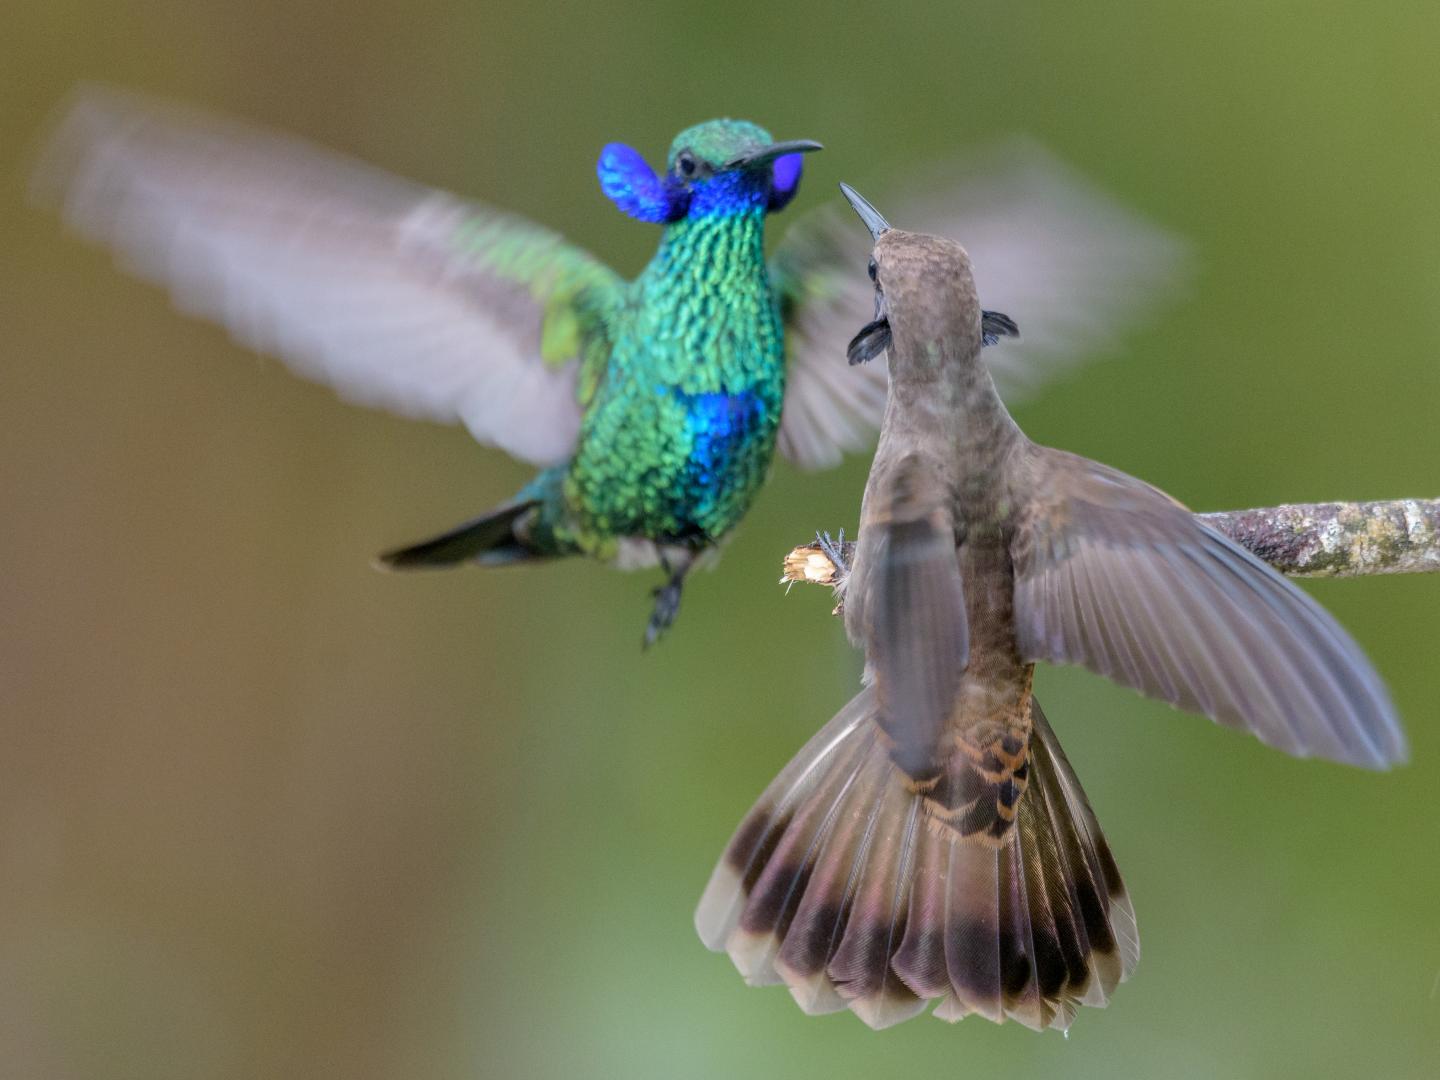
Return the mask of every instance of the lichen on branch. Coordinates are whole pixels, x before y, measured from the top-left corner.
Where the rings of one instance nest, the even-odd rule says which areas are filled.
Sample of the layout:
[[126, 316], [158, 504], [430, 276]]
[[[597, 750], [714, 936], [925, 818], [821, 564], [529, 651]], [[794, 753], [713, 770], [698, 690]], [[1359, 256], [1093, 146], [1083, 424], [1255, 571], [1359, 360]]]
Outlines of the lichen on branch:
[[[1287, 505], [1265, 508], [1199, 514], [1199, 519], [1289, 576], [1348, 577], [1381, 574], [1440, 572], [1440, 499], [1406, 499], [1355, 503], [1339, 502]], [[795, 547], [785, 558], [781, 582], [835, 586], [840, 578], [836, 567], [818, 542]], [[838, 545], [846, 562], [853, 556], [855, 544], [847, 541]]]

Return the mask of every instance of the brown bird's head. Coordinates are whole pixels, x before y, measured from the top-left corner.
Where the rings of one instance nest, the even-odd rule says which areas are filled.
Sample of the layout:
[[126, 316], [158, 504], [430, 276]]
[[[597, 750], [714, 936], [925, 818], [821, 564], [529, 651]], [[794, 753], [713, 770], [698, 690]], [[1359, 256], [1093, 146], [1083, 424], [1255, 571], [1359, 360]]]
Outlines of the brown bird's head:
[[842, 191], [871, 233], [874, 245], [868, 271], [875, 286], [876, 308], [874, 320], [861, 329], [850, 344], [847, 354], [851, 364], [863, 363], [889, 349], [892, 375], [906, 376], [904, 368], [913, 365], [933, 370], [948, 359], [969, 360], [979, 353], [984, 335], [981, 310], [969, 257], [963, 246], [946, 238], [894, 229], [859, 192], [842, 183]]

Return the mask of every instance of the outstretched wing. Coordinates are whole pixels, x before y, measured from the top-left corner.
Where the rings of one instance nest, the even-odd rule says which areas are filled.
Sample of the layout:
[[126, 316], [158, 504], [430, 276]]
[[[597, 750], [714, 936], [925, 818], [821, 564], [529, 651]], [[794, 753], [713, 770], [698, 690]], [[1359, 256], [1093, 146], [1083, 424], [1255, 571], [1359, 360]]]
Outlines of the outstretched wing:
[[441, 422], [462, 421], [477, 439], [542, 466], [565, 460], [572, 451], [580, 421], [581, 363], [603, 364], [605, 319], [621, 282], [614, 272], [548, 229], [405, 180], [301, 140], [130, 93], [90, 87], [77, 93], [52, 136], [34, 179], [37, 197], [61, 206], [69, 222], [84, 235], [113, 248], [131, 270], [167, 287], [181, 310], [221, 321], [241, 343], [278, 356], [299, 373], [332, 386], [347, 399]]
[[[985, 358], [1003, 395], [1012, 402], [1070, 365], [1113, 346], [1157, 301], [1174, 292], [1187, 263], [1185, 244], [1092, 188], [1082, 178], [1034, 142], [1018, 138], [968, 164], [935, 171], [924, 185], [925, 196], [884, 202], [888, 218], [897, 228], [946, 236], [962, 243], [971, 256], [983, 306], [1014, 318], [1021, 336], [986, 350]], [[850, 369], [845, 363], [846, 342], [873, 316], [873, 289], [864, 272], [870, 248], [870, 238], [838, 200], [796, 223], [776, 251], [771, 268], [786, 324], [791, 368], [779, 438], [782, 451], [803, 468], [837, 465], [843, 452], [867, 449], [882, 419], [888, 378], [884, 357]]]
[[932, 783], [944, 773], [953, 747], [947, 738], [960, 681], [969, 659], [969, 636], [964, 590], [957, 554], [950, 494], [943, 472], [919, 455], [911, 454], [889, 467], [878, 466], [866, 493], [866, 512], [857, 559], [859, 569], [846, 613], [864, 639], [867, 658], [881, 705], [880, 723], [893, 743], [892, 757], [915, 782]]
[[1212, 529], [1163, 493], [1129, 476], [1074, 455], [1035, 446], [1033, 475], [1041, 496], [1012, 541], [1017, 639], [1025, 659], [1078, 663], [1138, 691], [1254, 733], [1263, 741], [1297, 756], [1316, 756], [1377, 769], [1396, 763], [1405, 757], [1404, 738], [1386, 688], [1355, 642], [1319, 604], [1260, 560]]

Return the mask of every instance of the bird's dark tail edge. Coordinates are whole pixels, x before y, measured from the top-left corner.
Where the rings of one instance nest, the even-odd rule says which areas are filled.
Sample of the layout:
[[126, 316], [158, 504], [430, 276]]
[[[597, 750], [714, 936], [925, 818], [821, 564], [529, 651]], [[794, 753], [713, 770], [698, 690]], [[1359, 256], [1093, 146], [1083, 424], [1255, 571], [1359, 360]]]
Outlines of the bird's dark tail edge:
[[538, 505], [537, 500], [523, 500], [506, 504], [430, 539], [384, 553], [377, 557], [377, 565], [384, 569], [427, 569], [442, 568], [473, 561], [489, 564], [501, 564], [528, 558], [530, 554], [514, 533], [514, 526], [520, 517]]
[[1037, 701], [1032, 703], [1031, 774], [1013, 826], [1000, 841], [959, 834], [927, 818], [923, 800], [890, 759], [888, 744], [877, 723], [875, 692], [868, 687], [841, 710], [780, 773], [743, 821], [712, 876], [696, 911], [696, 929], [709, 949], [726, 952], [751, 985], [785, 983], [804, 1012], [815, 1014], [850, 1008], [871, 1028], [884, 1028], [918, 1014], [937, 998], [936, 1016], [952, 1022], [974, 1013], [999, 1023], [1010, 1017], [1033, 1029], [1068, 1028], [1080, 1005], [1102, 1006], [1138, 963], [1139, 945], [1133, 907], [1094, 814]]

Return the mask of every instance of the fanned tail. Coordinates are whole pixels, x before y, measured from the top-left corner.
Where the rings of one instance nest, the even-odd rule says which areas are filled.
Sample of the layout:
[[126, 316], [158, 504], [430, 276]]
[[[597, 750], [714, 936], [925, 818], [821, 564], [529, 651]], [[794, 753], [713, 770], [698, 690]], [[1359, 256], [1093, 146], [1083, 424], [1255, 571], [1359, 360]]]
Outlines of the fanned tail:
[[1135, 916], [1118, 871], [1078, 781], [1037, 704], [1033, 702], [1028, 784], [1020, 798], [1015, 823], [1002, 837], [964, 836], [945, 823], [890, 759], [887, 740], [877, 723], [874, 691], [866, 688], [809, 742], [771, 785], [736, 832], [695, 913], [697, 930], [708, 948], [726, 951], [750, 984], [786, 983], [803, 1011], [819, 1014], [847, 1007], [877, 1029], [908, 1019], [939, 999], [935, 1015], [950, 1022], [975, 1013], [997, 1022], [1011, 1017], [1034, 1029], [1068, 1027], [1079, 1005], [1103, 1006], [1139, 960]]

